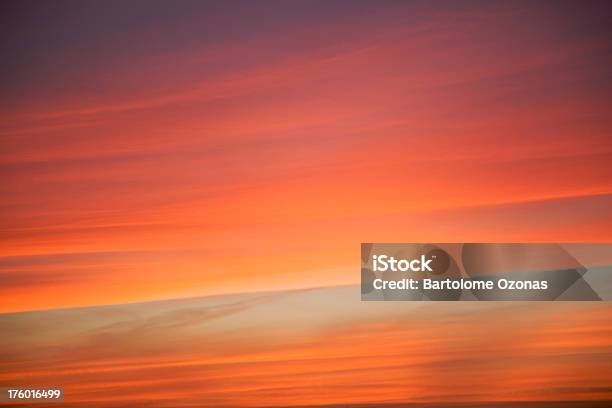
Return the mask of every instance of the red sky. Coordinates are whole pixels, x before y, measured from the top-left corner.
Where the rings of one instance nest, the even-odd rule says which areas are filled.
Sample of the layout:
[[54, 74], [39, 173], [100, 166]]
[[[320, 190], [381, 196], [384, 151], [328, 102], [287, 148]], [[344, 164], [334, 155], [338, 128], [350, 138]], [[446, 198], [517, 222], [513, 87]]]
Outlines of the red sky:
[[[610, 400], [610, 306], [598, 305], [497, 306], [473, 305], [455, 315], [451, 307], [436, 304], [428, 321], [409, 308], [358, 303], [358, 294], [336, 286], [357, 284], [360, 242], [611, 242], [612, 234], [612, 151], [610, 6], [605, 2], [179, 2], [143, 2], [100, 2], [6, 3], [1, 6], [0, 189], [0, 332], [2, 380], [23, 383], [61, 379], [77, 401], [104, 402], [104, 388], [134, 385], [135, 401], [147, 403], [155, 383], [164, 385], [170, 398], [207, 405], [283, 405], [361, 402], [449, 400], [471, 384], [464, 372], [474, 373], [474, 389], [463, 400]], [[206, 299], [174, 314], [166, 303], [141, 303], [124, 308], [123, 303], [221, 294], [221, 304], [209, 309]], [[227, 294], [271, 292], [285, 301], [245, 306]], [[455, 362], [450, 355], [456, 350], [483, 355]], [[150, 365], [172, 381], [140, 372]], [[304, 294], [286, 289], [328, 288]], [[79, 309], [104, 304], [112, 308]]]
[[611, 238], [612, 157], [609, 82], [610, 43], [596, 6], [558, 5], [449, 4], [444, 7], [424, 3], [379, 5], [365, 2], [349, 6], [338, 3], [307, 5], [210, 7], [187, 4], [168, 12], [168, 5], [153, 4], [140, 15], [132, 6], [13, 6], [6, 75], [1, 117], [1, 265], [0, 310], [11, 311], [281, 288], [295, 288], [357, 282], [354, 268], [360, 241], [605, 241]]

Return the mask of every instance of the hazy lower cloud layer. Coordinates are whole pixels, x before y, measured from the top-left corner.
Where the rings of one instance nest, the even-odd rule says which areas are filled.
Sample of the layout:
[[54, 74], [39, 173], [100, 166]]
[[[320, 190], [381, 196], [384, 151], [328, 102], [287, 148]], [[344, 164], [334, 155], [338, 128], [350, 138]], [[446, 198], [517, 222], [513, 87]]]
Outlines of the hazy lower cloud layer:
[[487, 403], [493, 406], [505, 401], [515, 401], [514, 407], [528, 402], [577, 401], [575, 406], [589, 406], [612, 398], [610, 380], [612, 373], [612, 317], [606, 303], [588, 302], [531, 303], [523, 302], [462, 303], [454, 307], [446, 303], [359, 302], [359, 287], [351, 286], [328, 289], [267, 293], [1, 315], [0, 330], [13, 336], [0, 339], [2, 364], [0, 382], [17, 386], [31, 384], [65, 386], [66, 400], [75, 406], [216, 406], [289, 406], [364, 403]]

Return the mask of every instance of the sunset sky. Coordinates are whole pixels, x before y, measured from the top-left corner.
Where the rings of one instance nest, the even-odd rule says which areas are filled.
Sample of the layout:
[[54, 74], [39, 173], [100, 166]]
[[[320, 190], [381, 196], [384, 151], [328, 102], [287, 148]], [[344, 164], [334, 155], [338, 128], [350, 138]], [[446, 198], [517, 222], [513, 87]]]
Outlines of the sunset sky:
[[[0, 384], [63, 381], [79, 401], [104, 401], [103, 387], [114, 387], [99, 370], [124, 371], [112, 381], [138, 384], [142, 392], [117, 401], [145, 401], [157, 375], [129, 371], [148, 367], [192, 381], [169, 386], [169, 396], [189, 404], [254, 406], [450, 400], [470, 379], [454, 380], [453, 370], [474, 372], [476, 387], [458, 400], [570, 400], [611, 398], [612, 367], [602, 360], [612, 361], [611, 305], [529, 305], [530, 318], [520, 321], [525, 304], [498, 306], [469, 305], [451, 315], [452, 307], [438, 305], [416, 318], [416, 306], [359, 304], [359, 243], [364, 242], [606, 242], [612, 241], [612, 9], [608, 2], [372, 1], [125, 1], [7, 1], [0, 4], [0, 87], [0, 345]], [[508, 347], [451, 337], [454, 330], [471, 336], [482, 321], [493, 324], [490, 335]], [[445, 352], [482, 349], [482, 359], [446, 363]], [[508, 390], [498, 392], [483, 385], [502, 366]], [[438, 353], [444, 367], [432, 368], [434, 357], [420, 357], [406, 349]], [[431, 387], [432, 378], [450, 384], [442, 391]], [[404, 336], [414, 324], [425, 337]], [[328, 388], [313, 396], [319, 380]], [[567, 315], [574, 324], [560, 327]], [[512, 358], [527, 355], [524, 365]]]

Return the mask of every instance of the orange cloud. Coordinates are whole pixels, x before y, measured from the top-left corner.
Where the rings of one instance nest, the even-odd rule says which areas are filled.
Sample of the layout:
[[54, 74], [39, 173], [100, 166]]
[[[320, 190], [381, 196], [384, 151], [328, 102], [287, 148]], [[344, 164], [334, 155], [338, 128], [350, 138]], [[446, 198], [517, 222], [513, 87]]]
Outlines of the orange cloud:
[[612, 349], [609, 307], [602, 303], [462, 303], [459, 307], [433, 303], [406, 304], [402, 309], [394, 303], [360, 303], [356, 287], [185, 300], [93, 308], [1, 315], [0, 326], [14, 334], [1, 340], [3, 364], [0, 381], [13, 384], [64, 384], [68, 403], [116, 406], [127, 403], [141, 407], [154, 401], [171, 406], [207, 405], [224, 406], [283, 406], [360, 403], [422, 403], [441, 402], [499, 403], [505, 401], [602, 401], [612, 397], [608, 384], [612, 372], [607, 361]]

